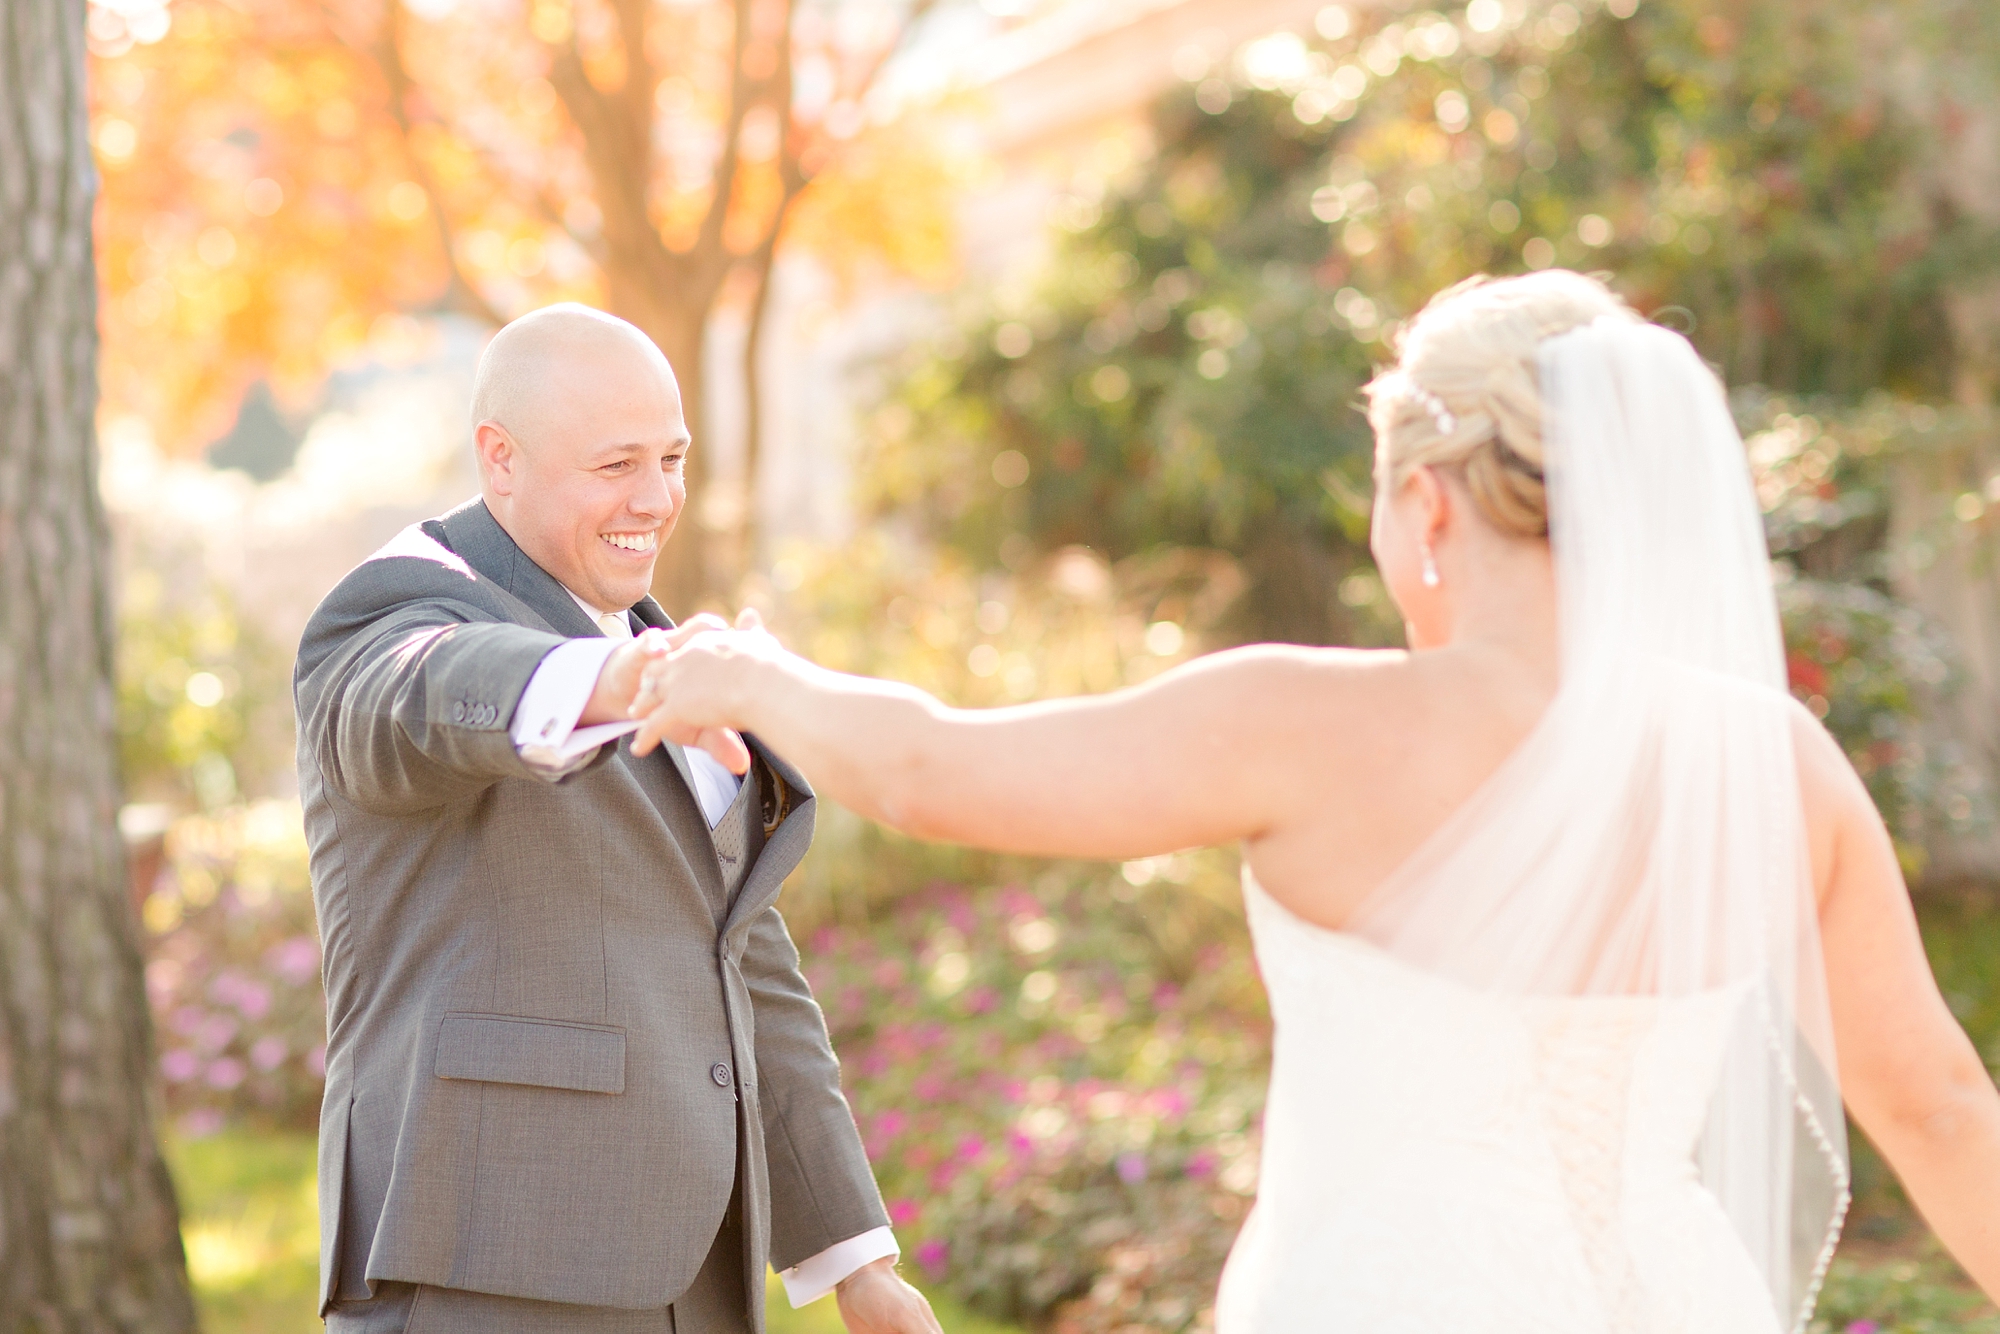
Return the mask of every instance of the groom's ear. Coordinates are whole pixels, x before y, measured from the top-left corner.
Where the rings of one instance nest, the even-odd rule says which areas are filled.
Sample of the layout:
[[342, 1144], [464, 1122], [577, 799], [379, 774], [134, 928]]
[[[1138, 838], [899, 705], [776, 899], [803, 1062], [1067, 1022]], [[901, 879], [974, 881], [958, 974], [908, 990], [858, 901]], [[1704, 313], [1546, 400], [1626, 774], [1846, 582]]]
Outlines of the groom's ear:
[[475, 429], [474, 442], [480, 473], [495, 494], [505, 496], [512, 495], [520, 461], [520, 448], [508, 431], [499, 422], [489, 419], [478, 424]]

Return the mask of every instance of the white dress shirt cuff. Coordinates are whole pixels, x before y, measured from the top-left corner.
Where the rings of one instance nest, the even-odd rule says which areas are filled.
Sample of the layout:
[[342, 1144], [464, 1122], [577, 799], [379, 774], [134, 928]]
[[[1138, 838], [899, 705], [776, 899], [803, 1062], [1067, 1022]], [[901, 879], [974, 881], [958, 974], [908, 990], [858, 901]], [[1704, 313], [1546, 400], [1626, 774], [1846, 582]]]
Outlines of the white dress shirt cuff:
[[900, 1257], [900, 1248], [890, 1227], [880, 1227], [838, 1243], [779, 1274], [791, 1306], [796, 1310], [830, 1293], [841, 1282], [866, 1265], [878, 1259]]
[[535, 669], [517, 707], [509, 733], [520, 755], [530, 766], [557, 777], [582, 767], [602, 744], [639, 728], [637, 721], [577, 727], [575, 723], [588, 702], [607, 657], [620, 645], [609, 638], [569, 639], [550, 651]]

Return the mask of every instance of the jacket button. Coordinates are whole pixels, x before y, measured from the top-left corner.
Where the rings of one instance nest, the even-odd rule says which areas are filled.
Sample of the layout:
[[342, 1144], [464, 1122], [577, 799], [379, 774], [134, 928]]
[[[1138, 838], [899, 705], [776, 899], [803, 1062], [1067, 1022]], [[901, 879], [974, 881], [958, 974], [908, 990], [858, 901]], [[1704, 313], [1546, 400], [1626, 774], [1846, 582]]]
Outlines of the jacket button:
[[731, 1085], [731, 1073], [729, 1068], [726, 1064], [719, 1062], [712, 1066], [710, 1073], [713, 1080], [718, 1086], [726, 1088]]

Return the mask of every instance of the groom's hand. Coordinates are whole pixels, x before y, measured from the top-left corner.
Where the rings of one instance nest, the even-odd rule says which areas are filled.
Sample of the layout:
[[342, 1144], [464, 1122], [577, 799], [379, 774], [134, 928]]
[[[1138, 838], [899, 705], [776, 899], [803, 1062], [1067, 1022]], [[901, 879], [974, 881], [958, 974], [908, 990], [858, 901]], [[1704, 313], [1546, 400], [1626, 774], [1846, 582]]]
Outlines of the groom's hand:
[[615, 649], [605, 660], [590, 698], [577, 721], [579, 726], [625, 721], [638, 694], [646, 665], [701, 634], [730, 628], [721, 618], [711, 613], [700, 613], [671, 630], [649, 629]]
[[885, 1257], [862, 1267], [836, 1286], [837, 1305], [849, 1334], [943, 1334], [926, 1298], [896, 1274], [894, 1258]]

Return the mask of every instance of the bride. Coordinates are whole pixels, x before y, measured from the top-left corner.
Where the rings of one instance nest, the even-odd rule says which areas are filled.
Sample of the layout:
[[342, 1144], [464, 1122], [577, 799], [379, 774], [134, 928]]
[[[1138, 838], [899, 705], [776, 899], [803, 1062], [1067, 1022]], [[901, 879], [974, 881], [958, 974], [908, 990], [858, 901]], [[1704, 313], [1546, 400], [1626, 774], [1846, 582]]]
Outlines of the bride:
[[1835, 742], [1788, 694], [1759, 511], [1719, 385], [1683, 338], [1639, 320], [1597, 281], [1554, 271], [1443, 292], [1405, 331], [1398, 365], [1369, 386], [1378, 446], [1372, 552], [1407, 626], [1408, 652], [1259, 645], [1211, 655], [1114, 694], [984, 711], [953, 710], [911, 687], [832, 673], [787, 653], [747, 615], [735, 632], [698, 633], [649, 665], [635, 750], [666, 740], [705, 746], [740, 771], [745, 731], [784, 753], [845, 806], [915, 835], [1028, 854], [1130, 859], [1195, 845], [1241, 842], [1247, 908], [1277, 1027], [1259, 1195], [1226, 1268], [1216, 1313], [1221, 1334], [1314, 1330], [1361, 1334], [1783, 1334], [1806, 1327], [1849, 1198], [1841, 1094], [1945, 1244], [1989, 1294], [2000, 1298], [2000, 1094], [1934, 987], [1887, 832]]

